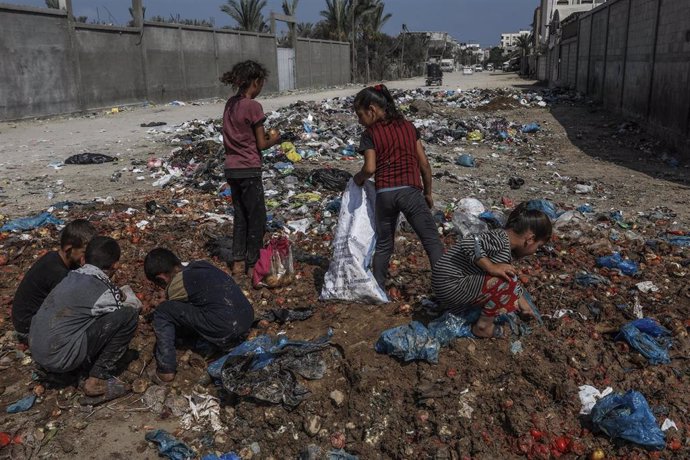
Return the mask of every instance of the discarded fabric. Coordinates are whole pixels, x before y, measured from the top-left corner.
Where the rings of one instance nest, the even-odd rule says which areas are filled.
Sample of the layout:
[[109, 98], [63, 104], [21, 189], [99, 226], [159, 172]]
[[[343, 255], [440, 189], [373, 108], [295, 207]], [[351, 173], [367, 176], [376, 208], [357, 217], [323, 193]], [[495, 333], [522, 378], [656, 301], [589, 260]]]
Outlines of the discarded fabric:
[[606, 396], [597, 402], [593, 408], [591, 413], [593, 425], [608, 435], [612, 438], [619, 438], [656, 450], [662, 450], [665, 446], [665, 434], [660, 430], [645, 398], [641, 393], [631, 390], [622, 395], [618, 394], [613, 394]]
[[48, 212], [44, 212], [36, 216], [20, 218], [8, 222], [0, 228], [0, 232], [17, 231], [31, 230], [32, 229], [42, 227], [48, 225], [59, 225], [64, 224], [62, 220], [58, 219]]
[[281, 324], [291, 321], [303, 321], [313, 316], [314, 310], [310, 308], [304, 308], [300, 309], [296, 309], [292, 310], [288, 309], [276, 309], [270, 310], [262, 315], [262, 318], [272, 322], [277, 322]]
[[602, 285], [606, 285], [610, 284], [609, 280], [599, 275], [589, 273], [584, 271], [576, 274], [575, 281], [576, 284], [586, 287]]
[[66, 164], [76, 164], [80, 165], [93, 164], [101, 164], [103, 163], [117, 161], [117, 158], [108, 155], [96, 153], [83, 153], [79, 154], [76, 154], [69, 157], [63, 162]]
[[296, 374], [310, 380], [322, 379], [327, 369], [321, 352], [329, 346], [332, 331], [330, 329], [326, 335], [312, 341], [293, 341], [284, 336], [275, 339], [267, 336], [260, 336], [239, 346], [229, 354], [212, 363], [208, 369], [209, 374], [213, 377], [221, 365], [220, 375], [223, 386], [227, 391], [240, 397], [249, 397], [261, 401], [277, 404], [281, 403], [289, 407], [295, 407], [308, 396], [309, 392], [305, 387], [297, 382]]
[[556, 220], [559, 214], [558, 213], [556, 207], [553, 203], [549, 201], [544, 199], [538, 200], [532, 200], [528, 201], [526, 206], [528, 210], [538, 210], [543, 212], [552, 220]]
[[166, 431], [161, 429], [146, 432], [145, 439], [150, 442], [154, 442], [159, 445], [159, 454], [172, 460], [185, 460], [194, 458], [196, 455], [194, 451], [184, 443], [176, 438]]
[[623, 326], [615, 339], [618, 340], [625, 340], [630, 346], [648, 359], [651, 364], [667, 364], [671, 362], [668, 351], [671, 346], [670, 331], [662, 327], [655, 321], [649, 318], [643, 318], [631, 322]]
[[340, 169], [330, 168], [322, 168], [312, 171], [308, 179], [309, 182], [315, 185], [321, 185], [327, 190], [340, 193], [344, 191], [353, 175], [348, 172]]
[[32, 407], [36, 400], [36, 395], [32, 394], [21, 399], [7, 406], [6, 411], [7, 413], [12, 414], [27, 411]]

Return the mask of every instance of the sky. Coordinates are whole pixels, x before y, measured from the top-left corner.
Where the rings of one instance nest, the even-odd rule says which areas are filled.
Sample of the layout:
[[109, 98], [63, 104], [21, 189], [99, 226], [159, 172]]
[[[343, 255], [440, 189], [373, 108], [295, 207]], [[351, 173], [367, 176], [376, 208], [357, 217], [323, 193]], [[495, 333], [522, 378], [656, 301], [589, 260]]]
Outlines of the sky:
[[[409, 31], [430, 31], [447, 32], [457, 40], [466, 43], [478, 43], [485, 47], [498, 44], [500, 40], [500, 34], [504, 32], [516, 32], [520, 29], [530, 29], [534, 11], [540, 0], [387, 0], [385, 11], [393, 15], [384, 27], [384, 32], [396, 36], [401, 30], [402, 24], [406, 24]], [[190, 19], [206, 19], [213, 18], [216, 27], [235, 26], [234, 21], [226, 14], [220, 11], [223, 0], [143, 0], [146, 11], [146, 17], [159, 16], [168, 17], [172, 15]], [[128, 8], [132, 3], [127, 0], [72, 0], [75, 16], [88, 16], [89, 20], [98, 19], [123, 25], [130, 19]], [[315, 23], [322, 19], [319, 13], [325, 8], [326, 0], [299, 0], [297, 11], [298, 21]], [[267, 0], [267, 6], [263, 13], [267, 19], [271, 10], [282, 14], [282, 0]], [[34, 6], [45, 6], [44, 0], [1, 0], [5, 3]]]

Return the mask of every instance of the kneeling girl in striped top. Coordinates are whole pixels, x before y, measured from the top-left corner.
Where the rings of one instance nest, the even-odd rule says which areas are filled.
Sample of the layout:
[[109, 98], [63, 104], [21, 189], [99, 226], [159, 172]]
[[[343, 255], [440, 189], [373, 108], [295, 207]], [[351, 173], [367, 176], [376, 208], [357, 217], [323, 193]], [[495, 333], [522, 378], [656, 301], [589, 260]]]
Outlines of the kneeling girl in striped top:
[[521, 203], [510, 214], [504, 228], [465, 237], [443, 256], [433, 268], [432, 279], [432, 289], [442, 307], [452, 312], [465, 313], [473, 309], [481, 309], [481, 315], [471, 331], [478, 337], [492, 337], [494, 332], [494, 320], [496, 316], [518, 310], [521, 314], [532, 315], [532, 311], [523, 294], [523, 289], [518, 280], [516, 271], [512, 264], [513, 259], [532, 255], [551, 238], [552, 230], [551, 223], [547, 215], [540, 211], [527, 209], [527, 203]]

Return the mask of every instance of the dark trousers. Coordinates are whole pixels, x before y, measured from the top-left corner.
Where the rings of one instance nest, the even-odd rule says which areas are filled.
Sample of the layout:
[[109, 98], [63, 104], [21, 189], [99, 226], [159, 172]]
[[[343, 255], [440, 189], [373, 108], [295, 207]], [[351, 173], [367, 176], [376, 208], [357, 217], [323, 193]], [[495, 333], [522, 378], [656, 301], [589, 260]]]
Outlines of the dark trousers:
[[122, 307], [116, 311], [100, 315], [86, 331], [87, 343], [87, 361], [84, 366], [90, 367], [89, 376], [106, 380], [110, 378], [115, 370], [117, 363], [127, 350], [130, 342], [135, 334], [138, 320], [138, 310], [128, 307]]
[[233, 240], [233, 261], [245, 261], [247, 269], [253, 267], [259, 258], [259, 251], [262, 247], [266, 224], [266, 211], [263, 186], [261, 177], [238, 179], [227, 179], [231, 188], [233, 204], [235, 213], [234, 217]]
[[243, 337], [249, 329], [254, 319], [253, 311], [250, 305], [237, 302], [237, 308], [230, 308], [226, 305], [215, 307], [198, 307], [188, 303], [176, 301], [164, 301], [156, 308], [153, 318], [153, 327], [156, 337], [155, 355], [157, 363], [157, 368], [160, 373], [172, 373], [176, 371], [176, 350], [175, 346], [176, 332], [194, 332], [221, 349], [226, 349], [235, 344], [239, 338]]
[[402, 189], [384, 192], [377, 194], [375, 207], [376, 231], [377, 238], [375, 252], [373, 259], [373, 274], [380, 287], [385, 290], [385, 282], [388, 272], [389, 262], [394, 249], [394, 239], [400, 213], [401, 211], [421, 241], [429, 259], [432, 268], [441, 257], [444, 250], [435, 221], [421, 191], [412, 187]]

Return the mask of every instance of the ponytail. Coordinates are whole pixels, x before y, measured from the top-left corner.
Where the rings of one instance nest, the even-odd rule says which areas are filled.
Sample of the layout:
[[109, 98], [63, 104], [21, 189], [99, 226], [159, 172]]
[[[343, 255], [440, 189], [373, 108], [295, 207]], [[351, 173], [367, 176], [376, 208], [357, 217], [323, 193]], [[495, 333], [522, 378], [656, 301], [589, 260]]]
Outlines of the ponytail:
[[386, 116], [386, 120], [392, 120], [405, 118], [403, 116], [397, 107], [394, 99], [387, 87], [382, 83], [362, 89], [355, 97], [354, 104], [354, 109], [356, 110], [367, 107], [371, 105], [375, 105], [383, 109]]
[[548, 216], [540, 210], [528, 208], [528, 202], [521, 202], [510, 214], [504, 228], [509, 229], [520, 235], [528, 231], [532, 232], [536, 240], [545, 242], [550, 240], [552, 235], [552, 225]]

